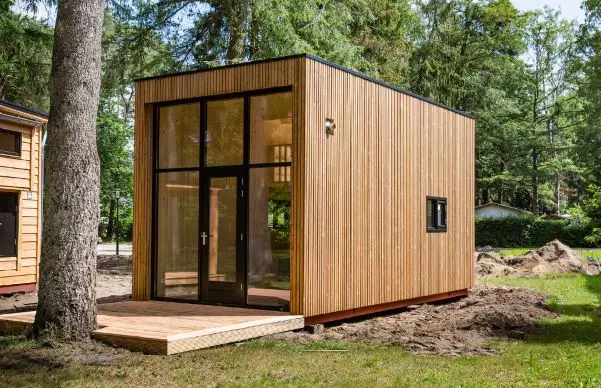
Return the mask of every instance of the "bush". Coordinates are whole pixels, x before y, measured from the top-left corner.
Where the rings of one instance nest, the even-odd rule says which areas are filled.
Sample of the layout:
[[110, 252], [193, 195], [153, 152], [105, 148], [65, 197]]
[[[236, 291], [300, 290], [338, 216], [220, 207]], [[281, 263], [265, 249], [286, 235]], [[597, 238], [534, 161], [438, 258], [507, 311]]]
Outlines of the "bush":
[[592, 246], [597, 247], [601, 247], [601, 228], [594, 228], [590, 234], [585, 237], [585, 242], [586, 242]]
[[524, 248], [541, 246], [552, 240], [557, 239], [561, 241], [565, 244], [572, 247], [589, 247], [593, 245], [591, 241], [584, 240], [592, 231], [592, 227], [587, 224], [577, 224], [563, 220], [548, 220], [532, 217], [496, 219], [476, 219], [476, 246], [511, 247]]

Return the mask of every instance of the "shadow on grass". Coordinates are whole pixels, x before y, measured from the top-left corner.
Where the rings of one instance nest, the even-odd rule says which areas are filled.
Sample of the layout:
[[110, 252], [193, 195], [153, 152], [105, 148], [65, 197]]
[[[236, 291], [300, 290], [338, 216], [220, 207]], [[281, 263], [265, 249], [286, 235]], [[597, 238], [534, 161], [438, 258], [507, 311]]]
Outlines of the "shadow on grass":
[[601, 302], [601, 275], [596, 275], [598, 276], [587, 276], [585, 277], [586, 285], [587, 289], [596, 295], [598, 299], [598, 302]]
[[43, 342], [28, 338], [24, 336], [0, 336], [0, 386], [60, 386], [65, 384], [69, 385], [74, 381], [82, 381], [82, 377], [76, 371], [82, 367], [116, 366], [125, 357], [130, 354], [128, 352], [107, 347], [94, 341], [78, 343]]
[[10, 336], [6, 337], [0, 336], [0, 385], [13, 387], [26, 386], [58, 386], [66, 384], [68, 385], [77, 380], [77, 376], [72, 373], [68, 364], [63, 360], [45, 355], [45, 349], [33, 341], [29, 340], [23, 336]]
[[536, 326], [540, 331], [536, 334], [531, 335], [526, 338], [526, 342], [546, 343], [544, 344], [557, 343], [574, 342], [588, 345], [601, 344], [601, 318], [596, 313], [592, 314], [575, 316], [565, 316], [558, 319], [546, 319], [538, 322]]
[[0, 351], [4, 351], [4, 350], [9, 348], [20, 347], [20, 348], [24, 347], [28, 345], [30, 341], [24, 336], [0, 336]]
[[543, 343], [573, 342], [591, 345], [596, 344], [601, 344], [601, 276], [586, 276], [585, 279], [586, 288], [597, 296], [597, 303], [571, 304], [563, 304], [552, 298], [549, 304], [550, 308], [561, 316], [556, 319], [544, 319], [537, 323], [537, 327], [541, 330], [539, 333], [528, 337], [527, 341]]

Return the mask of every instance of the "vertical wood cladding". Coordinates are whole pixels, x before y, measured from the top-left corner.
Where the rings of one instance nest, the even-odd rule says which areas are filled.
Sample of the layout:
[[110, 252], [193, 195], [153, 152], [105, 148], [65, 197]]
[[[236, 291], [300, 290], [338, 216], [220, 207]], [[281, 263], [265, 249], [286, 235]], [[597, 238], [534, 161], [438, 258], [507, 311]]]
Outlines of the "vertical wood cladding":
[[[306, 56], [288, 58], [144, 80], [136, 83], [134, 228], [133, 299], [148, 300], [151, 294], [150, 264], [152, 209], [152, 107], [154, 103], [288, 86], [293, 86], [293, 181], [291, 283], [291, 313], [314, 316], [465, 289], [473, 286], [474, 221], [473, 217], [475, 128], [473, 119]], [[426, 199], [427, 195], [447, 198], [448, 224], [446, 233], [426, 233]], [[334, 136], [325, 137], [325, 118], [332, 118], [337, 126]]]
[[[308, 59], [306, 67], [305, 181], [306, 189], [303, 234], [304, 291], [303, 312], [305, 317], [381, 304], [469, 288], [473, 285], [474, 223], [473, 219], [474, 189], [474, 121], [462, 115], [312, 59]], [[448, 227], [446, 233], [426, 233], [426, 199], [427, 195], [448, 198]], [[324, 120], [331, 117], [337, 125], [334, 136], [325, 136]]]

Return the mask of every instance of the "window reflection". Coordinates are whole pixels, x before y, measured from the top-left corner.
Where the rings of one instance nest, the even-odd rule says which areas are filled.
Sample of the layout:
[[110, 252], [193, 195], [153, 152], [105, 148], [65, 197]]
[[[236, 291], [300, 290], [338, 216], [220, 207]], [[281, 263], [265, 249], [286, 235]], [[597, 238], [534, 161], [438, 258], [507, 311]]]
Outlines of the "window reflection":
[[243, 164], [244, 101], [241, 97], [237, 99], [233, 99], [210, 101], [207, 104], [207, 132], [205, 133], [206, 153], [206, 166], [216, 166], [239, 165]]
[[266, 163], [287, 162], [292, 162], [292, 92], [285, 92], [251, 97], [250, 107], [251, 109], [251, 115], [250, 164]]
[[185, 104], [163, 107], [159, 109], [159, 138], [158, 151], [159, 155], [158, 168], [174, 168], [195, 167], [199, 167], [200, 135], [200, 103]]
[[249, 262], [248, 285], [248, 304], [276, 306], [285, 308], [289, 306], [290, 294], [290, 221], [292, 183], [273, 180], [277, 167], [255, 168], [250, 170], [249, 203]]
[[170, 172], [158, 174], [157, 253], [157, 271], [156, 276], [157, 296], [184, 299], [197, 299], [198, 295], [198, 231], [200, 210], [199, 205], [199, 172]]
[[209, 209], [210, 218], [209, 225], [209, 281], [230, 282], [236, 281], [236, 266], [237, 232], [236, 228], [237, 222], [237, 177], [210, 178]]

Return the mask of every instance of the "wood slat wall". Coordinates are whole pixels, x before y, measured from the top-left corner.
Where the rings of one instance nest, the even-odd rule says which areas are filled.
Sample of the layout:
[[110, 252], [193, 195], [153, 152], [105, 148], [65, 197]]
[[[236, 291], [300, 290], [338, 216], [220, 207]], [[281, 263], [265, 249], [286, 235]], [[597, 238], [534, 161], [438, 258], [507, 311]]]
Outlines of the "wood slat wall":
[[[293, 152], [293, 183], [291, 285], [291, 313], [307, 317], [466, 289], [473, 285], [474, 205], [474, 121], [462, 115], [402, 93], [304, 56], [145, 80], [136, 82], [133, 298], [137, 301], [150, 299], [152, 147], [152, 103], [293, 85], [294, 109]], [[448, 198], [448, 233], [426, 233], [425, 218], [426, 199], [428, 195]], [[333, 118], [337, 125], [335, 136], [326, 138], [324, 130], [325, 117]]]
[[[288, 86], [293, 86], [294, 109], [293, 113], [295, 118], [293, 132], [293, 152], [294, 158], [292, 169], [294, 179], [293, 204], [302, 204], [303, 192], [301, 168], [297, 162], [302, 159], [304, 149], [299, 147], [302, 142], [302, 126], [304, 114], [304, 95], [301, 87], [304, 77], [304, 57], [295, 57], [261, 63], [252, 63], [242, 66], [215, 69], [208, 71], [176, 75], [140, 81], [136, 82], [136, 97], [134, 187], [133, 272], [133, 285], [132, 296], [134, 300], [149, 300], [151, 295], [151, 260], [152, 151], [152, 104], [162, 102]], [[302, 284], [301, 273], [298, 269], [300, 265], [296, 240], [301, 221], [297, 219], [301, 206], [293, 206], [292, 226], [291, 290], [291, 313], [299, 313], [301, 297], [299, 284]]]
[[[19, 194], [19, 202], [17, 240], [17, 257], [0, 257], [0, 287], [33, 283], [37, 281], [40, 253], [41, 231], [41, 196], [37, 195], [41, 182], [41, 128], [0, 120], [0, 128], [22, 133], [21, 157], [0, 155], [0, 191], [15, 192]], [[20, 115], [12, 111], [8, 112], [2, 107], [3, 113], [31, 119], [30, 115]], [[31, 199], [27, 198], [27, 191], [31, 191]], [[40, 121], [45, 123], [45, 119]]]
[[[308, 317], [466, 289], [473, 285], [474, 207], [474, 120], [315, 60], [307, 59], [306, 70], [304, 173], [306, 196], [302, 212], [304, 295], [302, 313]], [[426, 196], [448, 197], [448, 231], [444, 233], [426, 233]], [[333, 118], [337, 126], [334, 136], [326, 137], [324, 125], [325, 118]]]

